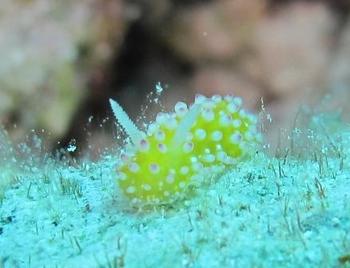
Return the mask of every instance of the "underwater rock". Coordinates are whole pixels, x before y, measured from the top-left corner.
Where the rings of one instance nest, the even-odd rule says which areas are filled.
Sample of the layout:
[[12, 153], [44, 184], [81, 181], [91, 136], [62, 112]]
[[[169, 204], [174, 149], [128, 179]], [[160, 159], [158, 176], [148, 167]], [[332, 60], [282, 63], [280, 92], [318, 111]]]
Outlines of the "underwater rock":
[[339, 41], [337, 46], [335, 50], [336, 53], [332, 60], [330, 68], [328, 86], [328, 92], [332, 97], [332, 109], [336, 108], [342, 111], [343, 115], [349, 120], [350, 109], [348, 103], [349, 98], [350, 100], [350, 93], [349, 89], [350, 81], [350, 68], [349, 64], [350, 60], [350, 22], [348, 22], [343, 29], [341, 33]]
[[[99, 68], [116, 53], [123, 36], [126, 23], [122, 16], [122, 1], [102, 1], [98, 0], [86, 1], [52, 2], [43, 0], [25, 1], [14, 1], [4, 0], [0, 7], [1, 16], [0, 21], [0, 123], [5, 124], [12, 132], [12, 136], [21, 137], [31, 129], [45, 128], [51, 134], [50, 139], [54, 139], [64, 134], [78, 105], [88, 93], [85, 87], [94, 68]], [[78, 68], [80, 63], [84, 63], [84, 68]], [[16, 124], [16, 129], [12, 130], [12, 124]]]
[[264, 92], [258, 86], [255, 82], [247, 78], [238, 71], [233, 68], [222, 68], [215, 66], [207, 66], [209, 67], [198, 68], [193, 77], [192, 83], [191, 87], [197, 89], [201, 93], [205, 95], [209, 95], [218, 94], [222, 95], [233, 94], [242, 97], [247, 108], [252, 109], [257, 109], [260, 103], [260, 99]]
[[264, 10], [262, 1], [247, 1], [241, 0], [237, 1], [225, 0], [203, 5], [199, 5], [178, 11], [170, 22], [163, 29], [162, 35], [164, 40], [173, 51], [181, 58], [192, 63], [200, 64], [206, 61], [225, 62], [229, 61], [238, 56], [242, 49], [244, 49], [253, 36], [256, 27], [262, 15]]
[[286, 98], [286, 95], [291, 96], [300, 93], [304, 94], [310, 91], [316, 91], [320, 89], [324, 83], [327, 76], [328, 66], [330, 59], [331, 43], [335, 27], [335, 19], [325, 5], [318, 3], [310, 3], [301, 2], [291, 4], [283, 9], [278, 10], [265, 18], [259, 25], [257, 31], [256, 39], [254, 43], [254, 50], [256, 54], [255, 63], [249, 64], [255, 68], [252, 73], [258, 81], [266, 85], [271, 92], [277, 96]]

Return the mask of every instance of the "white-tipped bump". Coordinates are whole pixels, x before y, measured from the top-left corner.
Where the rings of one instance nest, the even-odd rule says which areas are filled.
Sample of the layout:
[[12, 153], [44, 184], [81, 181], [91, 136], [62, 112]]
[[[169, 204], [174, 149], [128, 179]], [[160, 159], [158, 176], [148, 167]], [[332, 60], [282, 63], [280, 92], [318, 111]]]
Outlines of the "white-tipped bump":
[[184, 175], [188, 174], [189, 170], [190, 169], [186, 166], [182, 166], [180, 169], [180, 173], [183, 175]]
[[179, 184], [179, 188], [183, 189], [186, 185], [185, 182], [180, 182]]
[[208, 122], [212, 121], [213, 119], [214, 121], [215, 116], [214, 111], [213, 113], [212, 109], [208, 108], [206, 108], [202, 110], [201, 115], [204, 120]]
[[212, 154], [205, 154], [202, 158], [204, 162], [211, 163], [215, 161], [215, 156]]
[[202, 104], [201, 106], [205, 109], [213, 109], [215, 107], [216, 103], [211, 99], [206, 99]]
[[199, 139], [200, 140], [204, 140], [206, 138], [206, 134], [207, 135], [205, 130], [200, 128], [201, 129], [196, 129], [195, 132], [195, 137]]
[[140, 151], [145, 152], [149, 151], [150, 146], [149, 142], [145, 139], [141, 139], [139, 143], [139, 147], [138, 145]]
[[168, 118], [168, 119], [165, 124], [165, 127], [170, 130], [176, 129], [176, 128], [178, 125], [177, 120], [175, 118], [172, 117]]
[[126, 174], [122, 172], [119, 172], [118, 174], [118, 178], [117, 176], [118, 180], [123, 181], [125, 181], [127, 178]]
[[199, 162], [194, 162], [196, 163], [192, 163], [192, 170], [196, 172], [197, 172], [203, 169], [203, 164]]
[[136, 192], [136, 188], [133, 186], [129, 186], [128, 188], [127, 186], [126, 193], [131, 194], [135, 193]]
[[192, 142], [185, 142], [183, 146], [183, 150], [185, 153], [189, 153], [193, 151], [194, 145]]
[[142, 186], [145, 191], [151, 191], [152, 189], [151, 185], [147, 184], [143, 184]]
[[132, 162], [131, 164], [130, 162], [129, 168], [130, 172], [135, 173], [137, 173], [138, 172], [140, 168], [138, 164], [134, 162]]
[[224, 151], [222, 145], [220, 144], [216, 144], [215, 149], [216, 149], [216, 153]]
[[238, 128], [242, 125], [242, 121], [238, 119], [236, 119], [232, 121], [232, 123], [233, 127]]
[[193, 156], [190, 158], [191, 163], [195, 163], [198, 162], [198, 158]]
[[147, 130], [147, 134], [149, 135], [153, 135], [159, 128], [159, 127], [156, 123], [152, 123], [150, 124], [149, 125]]
[[222, 101], [222, 96], [218, 95], [213, 95], [211, 99], [216, 103], [218, 103]]
[[173, 173], [169, 173], [166, 178], [166, 182], [169, 184], [170, 184], [174, 183], [175, 179], [175, 174]]
[[177, 116], [182, 117], [187, 113], [188, 109], [188, 107], [186, 103], [182, 102], [177, 102], [175, 105], [174, 109]]
[[227, 154], [225, 152], [221, 151], [217, 153], [216, 156], [216, 157], [220, 162], [225, 163], [226, 157], [227, 159]]
[[223, 127], [229, 126], [230, 123], [232, 119], [231, 116], [230, 116], [225, 113], [221, 115], [220, 116], [220, 121], [219, 121], [221, 126], [225, 126]]
[[230, 138], [230, 142], [233, 144], [239, 144], [241, 142], [242, 138], [241, 134], [237, 133], [235, 133], [231, 135]]
[[159, 143], [157, 146], [159, 151], [162, 153], [166, 153], [167, 151], [167, 146], [164, 144], [163, 143]]
[[211, 135], [211, 139], [216, 142], [220, 141], [221, 140], [223, 136], [222, 132], [217, 130], [218, 131], [214, 131]]
[[242, 110], [240, 110], [239, 113], [240, 117], [245, 118], [246, 118], [248, 114], [247, 113], [246, 111]]
[[205, 96], [198, 94], [195, 96], [195, 104], [203, 104], [206, 100], [207, 98]]
[[161, 112], [157, 114], [156, 118], [156, 122], [161, 125], [166, 123], [166, 122], [168, 118], [168, 114]]
[[253, 132], [249, 131], [247, 131], [244, 136], [245, 140], [248, 141], [252, 141], [254, 137], [254, 136]]
[[149, 165], [149, 169], [152, 174], [156, 174], [160, 172], [160, 168], [158, 164], [154, 163], [153, 163]]
[[130, 156], [124, 153], [123, 152], [120, 156], [120, 158], [123, 163], [124, 164], [128, 163], [130, 160]]
[[256, 125], [258, 120], [257, 121], [257, 117], [251, 114], [247, 114], [247, 117], [251, 123], [251, 124]]
[[228, 95], [224, 97], [224, 100], [227, 102], [232, 102], [233, 98], [233, 96], [229, 95]]
[[235, 104], [231, 102], [231, 104], [230, 102], [227, 106], [227, 111], [231, 113], [236, 113], [238, 110], [237, 104], [236, 106]]
[[155, 134], [155, 139], [158, 141], [163, 141], [165, 138], [165, 134], [162, 130], [158, 130]]
[[233, 99], [233, 103], [237, 105], [239, 108], [242, 104], [242, 99], [240, 97], [236, 97]]

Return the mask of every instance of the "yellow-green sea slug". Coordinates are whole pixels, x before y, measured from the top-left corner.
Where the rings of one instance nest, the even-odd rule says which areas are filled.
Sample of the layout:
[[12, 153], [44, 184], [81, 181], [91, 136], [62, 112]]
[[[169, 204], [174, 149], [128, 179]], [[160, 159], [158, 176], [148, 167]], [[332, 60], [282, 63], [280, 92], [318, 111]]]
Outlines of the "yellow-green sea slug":
[[228, 165], [234, 164], [244, 156], [251, 154], [255, 146], [260, 141], [260, 135], [256, 129], [257, 118], [242, 109], [242, 102], [240, 98], [229, 96], [222, 97], [217, 95], [210, 98], [197, 94], [194, 104], [189, 106], [183, 102], [179, 102], [175, 105], [174, 112], [158, 114], [155, 121], [148, 125], [146, 132], [139, 130], [117, 102], [110, 100], [111, 106], [115, 116], [130, 138], [130, 142], [126, 146], [120, 156], [120, 162], [117, 167], [118, 184], [121, 192], [133, 202], [145, 204], [164, 203], [171, 201], [178, 197], [195, 178], [205, 176], [205, 171], [213, 167], [220, 169]]

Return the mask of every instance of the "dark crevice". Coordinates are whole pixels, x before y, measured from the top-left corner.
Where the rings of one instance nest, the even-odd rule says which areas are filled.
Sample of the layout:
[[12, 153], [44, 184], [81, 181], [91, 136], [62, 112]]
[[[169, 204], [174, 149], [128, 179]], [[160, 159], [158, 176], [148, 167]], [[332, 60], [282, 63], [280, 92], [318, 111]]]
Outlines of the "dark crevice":
[[[118, 51], [118, 55], [113, 59], [108, 67], [104, 69], [95, 71], [90, 77], [88, 87], [89, 93], [87, 98], [76, 112], [69, 130], [55, 149], [67, 147], [72, 139], [76, 140], [78, 148], [82, 148], [86, 143], [88, 117], [93, 116], [93, 120], [88, 126], [89, 129], [97, 129], [104, 118], [111, 115], [108, 102], [109, 98], [114, 98], [122, 105], [130, 116], [134, 119], [140, 114], [140, 108], [145, 102], [147, 93], [154, 88], [155, 84], [159, 81], [164, 82], [170, 77], [165, 74], [170, 73], [182, 76], [187, 76], [191, 74], [194, 68], [191, 65], [181, 62], [162, 43], [158, 38], [153, 35], [151, 30], [146, 27], [142, 20], [139, 20], [130, 25], [122, 46]], [[108, 132], [112, 125], [111, 123], [104, 126]]]

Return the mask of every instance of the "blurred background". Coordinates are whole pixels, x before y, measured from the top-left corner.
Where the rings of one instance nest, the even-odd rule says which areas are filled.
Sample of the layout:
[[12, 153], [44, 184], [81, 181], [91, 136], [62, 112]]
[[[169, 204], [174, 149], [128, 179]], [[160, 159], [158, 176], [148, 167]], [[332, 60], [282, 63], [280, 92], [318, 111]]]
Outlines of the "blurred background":
[[350, 113], [350, 0], [313, 1], [241, 0], [77, 0], [65, 1], [31, 0], [1, 0], [0, 11], [0, 125], [4, 126], [13, 141], [20, 140], [29, 133], [34, 132], [44, 136], [46, 145], [50, 150], [74, 143], [81, 154], [87, 148], [96, 155], [115, 142], [116, 132], [108, 102], [109, 97], [116, 99], [135, 120], [144, 113], [150, 118], [160, 109], [158, 104], [146, 98], [153, 99], [156, 85], [159, 81], [164, 89], [161, 99], [164, 109], [170, 110], [178, 100], [192, 102], [195, 94], [233, 94], [243, 97], [247, 109], [257, 112], [261, 111], [262, 99], [266, 110], [271, 114], [272, 120], [267, 130], [267, 138], [274, 142], [279, 128], [288, 128], [302, 106], [308, 104], [315, 109], [323, 102], [323, 109], [339, 112], [345, 118]]

